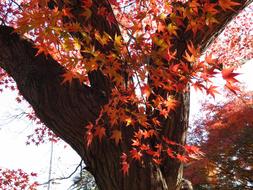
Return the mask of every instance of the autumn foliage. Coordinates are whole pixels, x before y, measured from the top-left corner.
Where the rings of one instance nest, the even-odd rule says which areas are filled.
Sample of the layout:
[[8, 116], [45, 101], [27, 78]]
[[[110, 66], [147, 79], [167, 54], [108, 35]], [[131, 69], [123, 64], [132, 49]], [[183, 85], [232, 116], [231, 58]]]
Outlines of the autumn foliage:
[[38, 174], [34, 173], [29, 174], [20, 169], [16, 170], [12, 170], [8, 169], [0, 168], [0, 174], [1, 172], [0, 179], [0, 187], [1, 189], [10, 190], [20, 190], [24, 189], [31, 190], [35, 190], [37, 187], [37, 182], [33, 182], [33, 179], [30, 179], [36, 177], [37, 175]]
[[252, 116], [253, 110], [252, 103], [252, 92], [247, 92], [238, 97], [229, 95], [228, 101], [215, 105], [208, 103], [204, 104], [202, 109], [207, 113], [202, 121], [196, 121], [195, 126], [196, 128], [194, 134], [198, 136], [205, 134], [205, 138], [202, 137], [200, 142], [201, 148], [205, 153], [205, 157], [201, 161], [190, 163], [186, 169], [185, 174], [193, 183], [197, 189], [202, 187], [202, 189], [208, 188], [221, 189], [251, 189], [253, 184], [252, 171], [252, 164], [253, 160], [252, 153], [253, 149], [252, 144], [253, 119]]
[[[193, 0], [189, 1], [141, 0], [132, 1], [126, 0], [111, 0], [105, 1], [89, 0], [71, 1], [43, 0], [8, 1], [0, 1], [0, 17], [2, 24], [15, 28], [15, 32], [24, 39], [31, 41], [37, 49], [36, 55], [39, 59], [45, 55], [50, 61], [52, 57], [65, 70], [61, 75], [61, 85], [65, 87], [74, 88], [79, 84], [84, 88], [90, 89], [100, 101], [99, 109], [95, 108], [89, 112], [95, 115], [85, 120], [81, 130], [86, 151], [92, 150], [99, 143], [117, 147], [121, 150], [121, 169], [124, 175], [128, 175], [132, 164], [138, 163], [145, 168], [145, 164], [151, 163], [158, 167], [173, 160], [177, 163], [185, 163], [194, 158], [198, 158], [202, 154], [196, 146], [185, 145], [188, 122], [190, 85], [214, 97], [219, 92], [216, 85], [212, 83], [212, 79], [220, 73], [226, 83], [225, 87], [235, 94], [239, 92], [235, 69], [239, 62], [233, 62], [237, 54], [225, 56], [226, 49], [237, 49], [240, 54], [240, 60], [252, 58], [251, 25], [250, 16], [245, 12], [240, 16], [236, 18], [239, 22], [226, 31], [221, 39], [225, 41], [233, 34], [233, 39], [226, 45], [218, 41], [208, 50], [204, 53], [217, 34], [221, 32], [227, 22], [226, 17], [229, 21], [244, 7], [252, 1], [219, 0], [214, 1]], [[9, 80], [2, 70], [2, 80]], [[234, 36], [234, 31], [242, 37]]]

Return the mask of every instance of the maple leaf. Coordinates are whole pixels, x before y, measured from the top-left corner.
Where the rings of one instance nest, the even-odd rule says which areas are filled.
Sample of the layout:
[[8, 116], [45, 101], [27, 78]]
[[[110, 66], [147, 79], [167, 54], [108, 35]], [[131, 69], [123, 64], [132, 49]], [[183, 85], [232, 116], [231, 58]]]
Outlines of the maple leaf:
[[201, 82], [196, 82], [192, 84], [192, 85], [196, 91], [198, 90], [202, 90], [201, 91], [206, 88], [205, 87]]
[[142, 94], [148, 98], [150, 96], [151, 92], [151, 90], [149, 86], [147, 85], [145, 85], [141, 87], [141, 90]]
[[232, 0], [220, 0], [218, 1], [220, 6], [224, 11], [229, 10], [235, 10], [231, 7], [238, 6], [241, 4]]
[[113, 25], [111, 24], [116, 24], [116, 20], [113, 14], [112, 13], [108, 13], [110, 14], [107, 14], [106, 19], [108, 22], [111, 27]]
[[167, 100], [164, 101], [165, 106], [167, 107], [168, 111], [173, 110], [175, 110], [176, 106], [180, 103], [176, 100], [171, 96], [170, 95], [167, 99]]
[[207, 26], [211, 27], [212, 24], [217, 24], [220, 22], [213, 16], [208, 14], [206, 17], [205, 22]]
[[120, 140], [122, 140], [122, 132], [119, 130], [113, 130], [112, 133], [111, 137], [110, 137], [112, 140], [113, 138], [117, 146]]
[[140, 162], [142, 155], [142, 154], [139, 150], [138, 152], [135, 148], [131, 150], [130, 153], [132, 158], [136, 160], [139, 160]]
[[61, 76], [64, 78], [61, 84], [63, 84], [67, 82], [69, 82], [71, 85], [71, 83], [74, 77], [75, 78], [76, 78], [75, 74], [71, 71], [68, 71]]
[[163, 161], [159, 158], [154, 158], [151, 160], [153, 160], [155, 164], [160, 165], [162, 162]]
[[100, 35], [99, 31], [98, 33], [97, 31], [95, 34], [95, 37], [102, 46], [105, 46], [107, 43], [108, 45], [108, 43], [110, 40], [110, 36], [106, 33], [103, 34], [105, 35]]
[[174, 158], [175, 158], [174, 154], [171, 148], [167, 148], [167, 151], [166, 151], [169, 157]]
[[187, 44], [187, 48], [192, 55], [196, 57], [198, 57], [199, 53], [199, 48], [195, 48], [194, 43], [193, 45], [192, 41], [189, 41]]
[[223, 69], [222, 71], [222, 75], [223, 79], [224, 79], [228, 82], [232, 83], [239, 82], [238, 80], [233, 77], [235, 77], [240, 74], [238, 73], [233, 73], [234, 69], [233, 67], [231, 68]]
[[139, 140], [137, 139], [132, 139], [132, 143], [133, 141], [132, 146], [137, 146], [137, 147], [141, 145]]
[[129, 168], [129, 163], [127, 161], [127, 155], [124, 153], [122, 153], [121, 157], [120, 157], [122, 161], [121, 162], [122, 167], [121, 170], [122, 170], [124, 175], [128, 174]]
[[161, 109], [160, 111], [160, 115], [161, 115], [165, 118], [167, 118], [169, 114], [169, 110], [165, 109]]
[[71, 19], [74, 18], [73, 14], [72, 14], [70, 9], [68, 8], [63, 8], [62, 11], [64, 16], [65, 16]]
[[122, 45], [122, 37], [119, 35], [115, 34], [114, 41], [114, 45], [117, 47], [121, 47]]
[[133, 122], [134, 121], [130, 118], [126, 118], [125, 120], [126, 124], [126, 126], [128, 126], [132, 124]]
[[209, 55], [208, 53], [205, 57], [205, 61], [210, 65], [215, 65], [217, 63], [218, 59], [217, 58], [213, 58], [213, 56], [211, 52]]
[[96, 126], [94, 135], [99, 137], [100, 143], [101, 141], [103, 136], [105, 136], [105, 131], [107, 130], [103, 127], [97, 127]]
[[121, 162], [122, 167], [121, 170], [122, 170], [124, 175], [127, 175], [129, 170], [129, 163], [125, 161]]
[[215, 3], [205, 2], [203, 9], [203, 11], [204, 11], [211, 14], [211, 15], [215, 15], [216, 14], [220, 12], [214, 7], [217, 7], [217, 4]]
[[117, 0], [109, 0], [110, 4], [115, 6], [119, 6], [119, 2], [118, 4]]
[[43, 53], [46, 57], [49, 53], [48, 50], [48, 48], [46, 46], [41, 44], [42, 45], [37, 46], [38, 50], [35, 56], [39, 56], [38, 55]]
[[84, 12], [80, 15], [84, 16], [86, 21], [91, 17], [92, 13], [92, 12], [89, 8], [85, 7], [84, 7]]
[[225, 85], [225, 87], [235, 94], [236, 94], [238, 93], [236, 92], [241, 90], [236, 86], [234, 85], [229, 82], [228, 81]]
[[180, 161], [185, 163], [188, 162], [188, 158], [187, 157], [183, 155], [177, 154], [176, 158]]
[[84, 5], [84, 7], [89, 8], [92, 6], [93, 2], [93, 0], [82, 0], [82, 1]]
[[194, 154], [201, 152], [199, 148], [195, 146], [193, 146], [185, 145], [184, 147], [187, 152], [192, 153], [196, 153]]
[[178, 37], [178, 36], [177, 32], [178, 28], [177, 26], [171, 23], [167, 26], [167, 31], [169, 31], [169, 33], [173, 34]]
[[203, 25], [198, 22], [200, 21], [195, 20], [191, 20], [188, 25], [186, 29], [186, 31], [190, 31], [189, 30], [193, 32], [193, 36], [195, 37], [198, 31], [201, 30], [202, 30], [203, 26]]
[[176, 145], [176, 143], [175, 142], [170, 140], [166, 137], [163, 137], [163, 140], [168, 144], [172, 145]]
[[209, 96], [209, 94], [214, 98], [215, 98], [215, 94], [220, 94], [216, 89], [219, 87], [211, 85], [206, 91]]
[[187, 51], [185, 51], [185, 55], [183, 56], [185, 59], [187, 61], [191, 63], [194, 63], [196, 61], [196, 57], [193, 55], [189, 55]]

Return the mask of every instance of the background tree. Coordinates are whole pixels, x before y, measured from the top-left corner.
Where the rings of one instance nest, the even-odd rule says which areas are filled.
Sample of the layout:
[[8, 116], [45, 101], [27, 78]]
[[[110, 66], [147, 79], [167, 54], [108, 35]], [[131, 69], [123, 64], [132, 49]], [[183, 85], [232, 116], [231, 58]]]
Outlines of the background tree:
[[[99, 189], [127, 189], [153, 189], [157, 190], [168, 189], [180, 189], [183, 171], [183, 163], [190, 159], [191, 154], [198, 154], [198, 150], [194, 147], [185, 145], [188, 124], [189, 106], [189, 83], [213, 96], [217, 91], [210, 81], [220, 69], [227, 88], [234, 92], [238, 90], [235, 85], [236, 81], [233, 68], [221, 68], [220, 64], [211, 54], [207, 54], [204, 61], [200, 61], [199, 57], [237, 13], [252, 2], [251, 0], [234, 1], [230, 0], [209, 1], [193, 0], [185, 2], [159, 0], [155, 1], [75, 0], [64, 1], [60, 0], [29, 0], [20, 2], [11, 0], [0, 2], [0, 16], [2, 24], [0, 28], [0, 65], [14, 80], [21, 95], [30, 103], [39, 119], [58, 136], [68, 143], [83, 159], [88, 169], [94, 176]], [[12, 81], [3, 71], [2, 76], [8, 83]], [[253, 46], [244, 41], [249, 49]]]
[[253, 122], [252, 118], [253, 110], [252, 104], [253, 100], [252, 92], [248, 92], [240, 96], [241, 97], [230, 96], [229, 101], [217, 105], [207, 104], [202, 108], [207, 112], [205, 119], [198, 122], [197, 123], [198, 128], [203, 128], [208, 137], [206, 141], [202, 141], [201, 147], [205, 152], [205, 157], [202, 161], [194, 162], [187, 167], [185, 175], [191, 179], [196, 189], [252, 189], [253, 183], [252, 172], [253, 156], [253, 148], [252, 146], [253, 142], [252, 138], [253, 126]]

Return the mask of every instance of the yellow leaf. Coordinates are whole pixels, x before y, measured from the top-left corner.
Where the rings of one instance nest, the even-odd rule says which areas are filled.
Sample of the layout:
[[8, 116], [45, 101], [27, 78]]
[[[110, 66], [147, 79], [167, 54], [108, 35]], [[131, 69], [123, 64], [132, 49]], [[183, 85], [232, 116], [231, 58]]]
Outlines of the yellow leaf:
[[131, 118], [127, 118], [125, 119], [126, 123], [126, 127], [127, 126], [131, 125], [133, 121], [132, 120]]
[[122, 45], [122, 37], [119, 35], [115, 34], [115, 37], [114, 42], [115, 46], [119, 46], [118, 47]]
[[177, 33], [177, 28], [178, 30], [177, 26], [171, 23], [167, 26], [167, 29], [170, 33], [176, 35], [174, 36], [178, 36]]

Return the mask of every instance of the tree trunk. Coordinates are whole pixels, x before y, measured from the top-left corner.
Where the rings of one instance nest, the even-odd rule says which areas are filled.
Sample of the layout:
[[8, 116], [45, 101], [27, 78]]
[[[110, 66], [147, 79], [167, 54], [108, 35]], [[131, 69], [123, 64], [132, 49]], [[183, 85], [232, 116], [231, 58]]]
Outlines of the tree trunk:
[[[71, 84], [62, 84], [62, 75], [65, 71], [63, 67], [49, 56], [40, 55], [35, 56], [37, 51], [33, 46], [32, 42], [20, 38], [10, 27], [0, 26], [0, 66], [16, 81], [19, 91], [33, 108], [39, 119], [49, 128], [73, 148], [85, 162], [88, 171], [92, 173], [100, 190], [178, 190], [181, 179], [182, 181], [183, 165], [176, 160], [170, 159], [165, 162], [162, 166], [157, 166], [150, 162], [144, 165], [138, 162], [132, 162], [128, 175], [124, 176], [121, 170], [120, 159], [123, 150], [126, 150], [128, 145], [121, 143], [117, 146], [112, 142], [108, 140], [102, 140], [101, 144], [96, 138], [89, 148], [86, 147], [85, 135], [86, 131], [85, 127], [88, 122], [94, 122], [98, 116], [101, 108], [107, 102], [109, 97], [103, 95], [99, 89], [106, 89], [110, 87], [107, 83], [102, 84], [97, 81], [104, 81], [103, 76], [98, 72], [95, 77], [91, 73], [90, 78], [92, 84], [91, 87], [85, 85], [74, 79]], [[179, 41], [175, 41], [174, 47], [178, 50], [178, 59], [182, 59], [182, 53], [186, 48], [186, 41], [192, 41], [194, 45], [199, 45], [203, 51], [213, 40], [215, 36], [221, 32], [226, 24], [243, 8], [253, 0], [243, 0], [240, 7], [236, 7], [234, 11], [221, 12], [217, 17], [219, 23], [210, 29], [206, 28], [205, 33], [194, 38], [192, 35], [184, 36], [185, 42]], [[177, 98], [181, 103], [172, 117], [164, 122], [165, 131], [171, 139], [178, 143], [183, 144], [185, 143], [188, 124], [189, 104], [189, 92], [177, 94]], [[105, 19], [99, 23], [95, 22], [96, 18], [93, 18], [92, 26], [102, 31], [107, 29], [111, 35], [119, 33], [118, 26], [108, 27], [109, 25]], [[99, 3], [109, 3], [105, 0]], [[100, 49], [106, 51], [106, 49]]]

